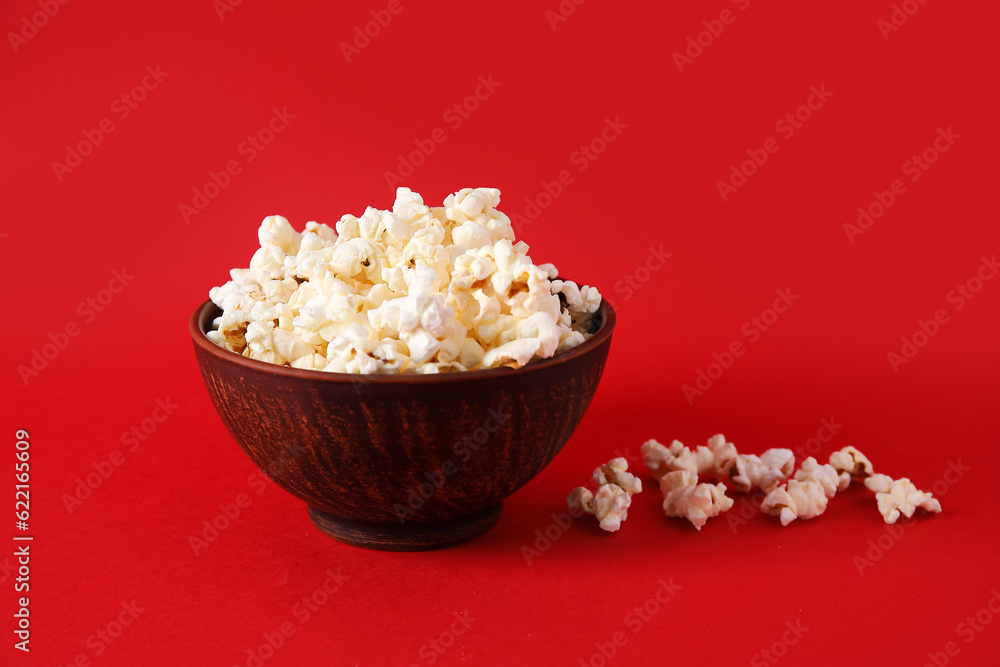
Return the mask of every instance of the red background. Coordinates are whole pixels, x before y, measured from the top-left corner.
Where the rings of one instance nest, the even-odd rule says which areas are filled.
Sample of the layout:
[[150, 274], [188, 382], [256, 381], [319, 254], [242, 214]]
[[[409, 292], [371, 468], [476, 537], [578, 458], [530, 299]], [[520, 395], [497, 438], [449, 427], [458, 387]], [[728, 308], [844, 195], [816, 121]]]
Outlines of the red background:
[[[31, 662], [66, 666], [82, 655], [94, 665], [241, 665], [286, 620], [296, 629], [264, 665], [602, 664], [597, 645], [624, 639], [611, 662], [770, 664], [761, 651], [774, 649], [786, 664], [924, 664], [929, 653], [961, 665], [993, 664], [1000, 649], [1000, 623], [986, 605], [1000, 583], [995, 492], [999, 280], [988, 281], [960, 310], [947, 294], [1000, 249], [996, 223], [997, 99], [996, 5], [927, 2], [885, 40], [877, 23], [893, 14], [893, 3], [693, 2], [680, 7], [590, 0], [552, 28], [546, 14], [559, 3], [408, 3], [349, 63], [339, 47], [387, 3], [243, 2], [220, 17], [211, 2], [121, 3], [67, 3], [24, 43], [2, 45], [4, 219], [0, 248], [14, 302], [5, 333], [4, 456], [13, 461], [16, 428], [28, 429], [32, 446]], [[186, 326], [190, 314], [232, 267], [247, 266], [263, 216], [280, 212], [297, 227], [393, 203], [385, 175], [438, 126], [448, 135], [405, 182], [434, 205], [461, 186], [499, 187], [507, 214], [520, 214], [564, 168], [574, 179], [523, 232], [535, 258], [603, 290], [620, 312], [614, 345], [600, 390], [576, 434], [546, 471], [508, 500], [496, 528], [465, 545], [425, 554], [377, 553], [346, 546], [317, 534], [301, 503], [274, 486], [250, 481], [255, 469], [223, 429], [197, 373]], [[827, 418], [840, 425], [818, 456], [853, 443], [882, 471], [942, 491], [943, 514], [921, 517], [897, 539], [887, 535], [870, 493], [855, 488], [834, 499], [824, 517], [788, 526], [758, 515], [741, 525], [717, 518], [700, 532], [662, 515], [659, 492], [648, 479], [620, 533], [608, 535], [582, 519], [564, 531], [551, 527], [568, 491], [617, 451], [634, 457], [647, 437], [698, 444], [721, 430], [745, 452], [805, 447]], [[716, 184], [771, 136], [780, 148], [725, 202]], [[843, 228], [897, 178], [907, 189], [853, 244]], [[950, 318], [898, 373], [886, 358], [941, 307]], [[188, 540], [242, 492], [253, 502], [196, 557]], [[178, 209], [233, 159], [242, 171], [187, 224]], [[737, 340], [746, 349], [704, 394], [688, 401], [681, 390]], [[251, 163], [238, 151], [241, 142], [267, 124], [275, 107], [296, 116]], [[740, 329], [787, 287], [800, 299], [754, 342]], [[115, 127], [72, 172], [58, 178], [52, 166], [107, 117]], [[71, 514], [61, 499], [117, 449], [124, 460]], [[680, 72], [672, 55], [728, 8], [734, 20]], [[293, 606], [323, 584], [327, 568], [347, 576], [340, 590], [304, 624]], [[948, 127], [960, 137], [913, 183], [902, 167]], [[598, 136], [607, 117], [628, 126], [582, 173], [571, 154]], [[0, 569], [5, 661], [25, 664], [13, 645], [14, 577]], [[167, 398], [179, 407], [133, 452], [119, 440]], [[808, 100], [813, 85], [833, 94], [789, 139], [774, 124]], [[125, 119], [111, 103], [143, 81], [147, 65], [169, 73]], [[481, 75], [501, 84], [454, 130], [443, 114], [476, 90]], [[81, 328], [36, 377], [18, 373], [70, 321]], [[77, 306], [98, 295], [122, 266], [134, 279], [89, 321]], [[94, 639], [132, 600], [144, 611], [98, 656]], [[19, 33], [40, 5], [16, 0], [0, 8], [3, 33]], [[663, 578], [682, 588], [637, 629], [633, 609], [653, 598]], [[547, 530], [558, 537], [529, 564], [522, 550]], [[658, 271], [644, 272], [651, 246], [673, 254]], [[460, 636], [448, 636], [455, 611], [476, 619]], [[992, 624], [958, 627], [978, 612]], [[455, 640], [442, 655], [428, 643]], [[644, 281], [630, 296], [624, 278]]]

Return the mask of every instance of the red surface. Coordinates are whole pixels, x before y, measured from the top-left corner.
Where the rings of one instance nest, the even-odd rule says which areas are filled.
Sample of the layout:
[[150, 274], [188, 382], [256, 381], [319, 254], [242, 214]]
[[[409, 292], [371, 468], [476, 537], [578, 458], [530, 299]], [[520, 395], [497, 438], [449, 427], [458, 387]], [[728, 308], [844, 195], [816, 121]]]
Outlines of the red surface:
[[[8, 34], [2, 69], [5, 214], [0, 249], [16, 307], [7, 316], [3, 417], [4, 501], [11, 505], [16, 428], [28, 429], [31, 443], [31, 663], [46, 665], [255, 665], [253, 654], [284, 623], [294, 631], [263, 665], [602, 664], [601, 646], [619, 640], [612, 663], [771, 664], [761, 651], [773, 649], [784, 664], [994, 664], [1000, 651], [1000, 620], [987, 604], [999, 588], [996, 496], [999, 280], [988, 281], [970, 301], [948, 296], [1000, 250], [996, 221], [997, 133], [996, 5], [927, 2], [885, 40], [877, 23], [893, 14], [893, 3], [697, 2], [680, 7], [591, 1], [551, 29], [546, 13], [559, 3], [409, 3], [349, 64], [338, 46], [388, 3], [241, 3], [221, 18], [209, 1], [162, 3], [69, 2], [15, 50]], [[424, 554], [377, 553], [344, 546], [317, 534], [301, 503], [260, 477], [222, 427], [198, 375], [186, 329], [188, 316], [231, 267], [247, 265], [262, 217], [280, 212], [298, 226], [393, 202], [384, 174], [438, 127], [448, 136], [405, 182], [435, 203], [460, 186], [499, 186], [507, 213], [518, 214], [564, 169], [573, 180], [523, 232], [536, 257], [603, 289], [619, 311], [618, 331], [601, 389], [577, 433], [550, 467], [507, 501], [497, 527], [464, 546]], [[745, 451], [807, 446], [827, 418], [839, 425], [819, 456], [850, 443], [864, 449], [880, 470], [938, 491], [945, 511], [890, 537], [864, 488], [836, 497], [825, 516], [786, 527], [759, 515], [740, 526], [718, 518], [701, 531], [662, 516], [658, 491], [648, 481], [620, 534], [605, 535], [589, 520], [554, 526], [568, 491], [617, 450], [634, 457], [647, 437], [698, 444], [720, 430]], [[0, 571], [4, 664], [27, 664], [11, 639], [16, 598], [9, 554]], [[671, 55], [729, 7], [733, 21], [680, 73]], [[853, 244], [843, 227], [899, 178], [906, 189]], [[52, 165], [106, 117], [115, 129], [60, 181]], [[887, 358], [939, 308], [948, 320], [897, 373]], [[716, 182], [764, 145], [778, 150], [724, 203]], [[179, 209], [232, 159], [240, 171], [187, 225]], [[682, 389], [736, 341], [745, 349], [704, 394], [687, 401]], [[242, 494], [251, 504], [197, 556], [188, 540]], [[17, 370], [71, 322], [77, 333], [26, 385]], [[240, 142], [267, 125], [275, 107], [295, 116], [252, 161]], [[959, 136], [915, 182], [903, 164], [935, 142], [940, 127]], [[69, 513], [63, 497], [112, 455], [121, 464]], [[607, 118], [627, 125], [597, 160], [583, 162], [574, 152], [600, 134]], [[800, 298], [755, 340], [751, 321], [771, 305], [779, 288]], [[448, 109], [476, 91], [480, 75], [500, 84], [458, 127]], [[791, 136], [780, 119], [808, 101], [813, 87], [833, 93]], [[40, 5], [16, 0], [0, 7], [2, 32], [17, 32]], [[113, 102], [144, 80], [147, 66], [167, 73], [133, 110]], [[338, 591], [306, 617], [301, 600], [323, 586], [328, 569], [345, 577]], [[154, 415], [158, 399], [177, 406], [144, 442], [129, 440], [129, 429]], [[99, 313], [89, 307], [121, 267], [132, 279]], [[109, 646], [97, 636], [133, 602], [142, 610]], [[546, 530], [556, 539], [529, 564], [524, 554]], [[650, 247], [672, 254], [659, 270], [645, 273]], [[681, 586], [667, 603], [654, 602], [662, 580]], [[10, 506], [2, 534], [17, 534]]]

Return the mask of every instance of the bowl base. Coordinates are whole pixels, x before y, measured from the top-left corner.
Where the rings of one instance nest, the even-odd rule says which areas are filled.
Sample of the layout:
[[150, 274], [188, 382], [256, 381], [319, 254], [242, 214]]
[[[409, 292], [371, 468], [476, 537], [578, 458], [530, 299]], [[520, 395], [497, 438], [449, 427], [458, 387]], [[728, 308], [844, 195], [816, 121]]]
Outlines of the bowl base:
[[364, 548], [387, 551], [421, 551], [447, 547], [470, 539], [483, 533], [498, 521], [502, 508], [502, 502], [475, 513], [452, 519], [429, 522], [408, 521], [404, 523], [382, 523], [354, 520], [336, 516], [309, 506], [308, 515], [315, 526], [323, 533], [341, 542]]

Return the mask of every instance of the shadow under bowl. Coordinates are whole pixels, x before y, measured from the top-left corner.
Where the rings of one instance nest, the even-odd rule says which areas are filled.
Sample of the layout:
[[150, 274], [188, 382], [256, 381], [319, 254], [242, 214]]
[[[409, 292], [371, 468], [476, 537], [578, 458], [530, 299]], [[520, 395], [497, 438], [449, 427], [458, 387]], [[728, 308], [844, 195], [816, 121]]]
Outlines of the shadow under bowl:
[[503, 500], [532, 479], [552, 460], [570, 438], [594, 396], [607, 359], [616, 318], [613, 308], [604, 300], [594, 318], [595, 333], [585, 342], [551, 358], [533, 362], [519, 369], [495, 369], [436, 374], [359, 375], [296, 369], [249, 359], [215, 345], [205, 334], [221, 311], [209, 300], [195, 310], [189, 322], [198, 365], [214, 406], [230, 434], [258, 468], [285, 490], [307, 503], [309, 517], [321, 532], [348, 544], [380, 550], [409, 551], [446, 547], [479, 535], [498, 521]]

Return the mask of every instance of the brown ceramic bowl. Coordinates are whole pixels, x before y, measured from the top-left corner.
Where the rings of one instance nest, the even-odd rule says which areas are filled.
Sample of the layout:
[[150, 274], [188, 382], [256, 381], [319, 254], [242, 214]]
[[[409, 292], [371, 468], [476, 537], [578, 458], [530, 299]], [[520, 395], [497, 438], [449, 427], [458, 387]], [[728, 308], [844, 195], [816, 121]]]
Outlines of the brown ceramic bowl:
[[434, 375], [357, 375], [295, 369], [248, 359], [214, 345], [205, 334], [221, 311], [209, 300], [196, 309], [189, 322], [198, 364], [213, 403], [229, 432], [255, 465], [285, 490], [307, 503], [310, 518], [322, 532], [344, 542], [368, 548], [388, 550], [424, 550], [451, 545], [481, 534], [498, 520], [503, 500], [532, 479], [553, 459], [574, 432], [595, 393], [609, 352], [616, 317], [606, 300], [594, 317], [596, 333], [580, 346], [518, 369], [494, 369]]

